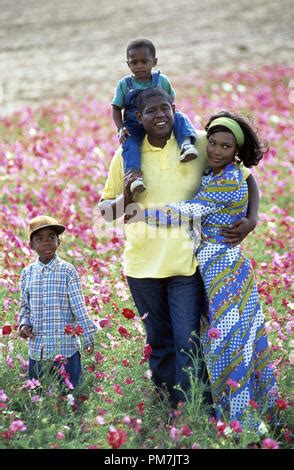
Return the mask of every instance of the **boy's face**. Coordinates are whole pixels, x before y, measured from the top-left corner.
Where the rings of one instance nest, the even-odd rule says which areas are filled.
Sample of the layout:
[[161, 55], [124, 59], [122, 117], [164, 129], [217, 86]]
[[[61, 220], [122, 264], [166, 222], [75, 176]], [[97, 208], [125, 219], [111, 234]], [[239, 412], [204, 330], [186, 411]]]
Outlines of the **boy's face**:
[[143, 126], [148, 136], [148, 139], [151, 144], [156, 146], [160, 146], [165, 143], [170, 136], [173, 128], [175, 107], [166, 98], [158, 96], [153, 96], [147, 100], [141, 113], [137, 112], [137, 119]]
[[54, 256], [57, 249], [60, 243], [58, 236], [55, 231], [51, 228], [43, 228], [38, 231], [33, 235], [30, 243], [30, 247], [37, 252], [41, 261], [45, 264], [49, 263]]
[[151, 72], [152, 68], [156, 65], [157, 59], [152, 56], [149, 48], [145, 47], [130, 49], [128, 53], [127, 63], [136, 80], [144, 82], [150, 80]]

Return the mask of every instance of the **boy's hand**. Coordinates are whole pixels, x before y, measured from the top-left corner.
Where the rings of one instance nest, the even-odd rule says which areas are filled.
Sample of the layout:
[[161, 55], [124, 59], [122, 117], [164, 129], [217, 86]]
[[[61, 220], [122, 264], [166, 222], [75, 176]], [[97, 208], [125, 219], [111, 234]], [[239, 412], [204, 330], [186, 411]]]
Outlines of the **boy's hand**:
[[31, 338], [35, 337], [34, 336], [34, 333], [33, 335], [31, 328], [26, 325], [23, 325], [19, 331], [19, 336], [24, 339]]
[[94, 344], [90, 345], [84, 348], [85, 352], [89, 354], [92, 354], [94, 349], [94, 345], [92, 345]]
[[131, 135], [127, 128], [125, 127], [121, 127], [118, 132], [118, 136], [120, 144], [122, 144], [126, 142], [127, 137]]

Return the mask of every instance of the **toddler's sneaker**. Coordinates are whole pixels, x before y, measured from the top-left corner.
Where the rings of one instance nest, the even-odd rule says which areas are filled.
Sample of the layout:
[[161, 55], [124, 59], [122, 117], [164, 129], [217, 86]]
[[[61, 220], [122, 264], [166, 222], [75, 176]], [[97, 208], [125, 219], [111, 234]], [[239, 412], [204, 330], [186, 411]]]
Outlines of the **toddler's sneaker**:
[[146, 188], [146, 187], [142, 178], [137, 178], [131, 183], [130, 187], [130, 191], [133, 193], [139, 193], [143, 192]]
[[180, 162], [188, 162], [193, 160], [197, 158], [198, 156], [198, 152], [194, 145], [190, 144], [183, 144], [181, 148], [181, 152], [179, 157], [178, 158]]

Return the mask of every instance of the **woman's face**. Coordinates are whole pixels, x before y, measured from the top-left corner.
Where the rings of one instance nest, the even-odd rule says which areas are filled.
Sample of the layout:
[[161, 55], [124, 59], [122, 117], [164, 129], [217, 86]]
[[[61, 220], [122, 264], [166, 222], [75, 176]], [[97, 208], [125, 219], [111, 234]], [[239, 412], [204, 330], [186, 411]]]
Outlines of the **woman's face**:
[[207, 146], [208, 161], [211, 166], [214, 173], [217, 173], [222, 170], [225, 166], [233, 161], [235, 156], [237, 152], [237, 146], [235, 138], [233, 134], [229, 132], [217, 132], [210, 135], [208, 139]]

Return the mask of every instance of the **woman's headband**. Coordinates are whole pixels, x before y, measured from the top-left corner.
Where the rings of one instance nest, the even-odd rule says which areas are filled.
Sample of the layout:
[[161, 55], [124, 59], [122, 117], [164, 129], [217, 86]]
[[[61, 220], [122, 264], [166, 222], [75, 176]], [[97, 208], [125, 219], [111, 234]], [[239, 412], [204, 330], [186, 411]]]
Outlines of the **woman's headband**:
[[235, 136], [238, 147], [241, 148], [244, 144], [244, 134], [239, 124], [234, 120], [230, 118], [224, 117], [220, 117], [215, 119], [210, 123], [208, 130], [209, 129], [213, 128], [211, 127], [220, 126], [218, 125], [223, 126], [229, 129], [234, 135]]

